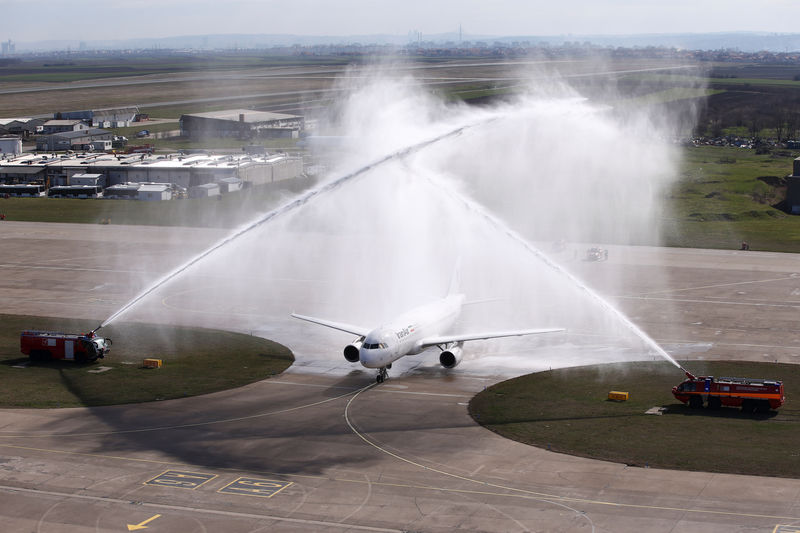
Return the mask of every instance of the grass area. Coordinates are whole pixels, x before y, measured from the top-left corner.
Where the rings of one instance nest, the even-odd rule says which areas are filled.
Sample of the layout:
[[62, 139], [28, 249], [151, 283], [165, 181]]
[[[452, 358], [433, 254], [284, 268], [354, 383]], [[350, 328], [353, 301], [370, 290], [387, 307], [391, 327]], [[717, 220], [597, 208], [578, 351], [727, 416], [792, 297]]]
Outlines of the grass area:
[[[640, 466], [796, 478], [800, 478], [800, 455], [796, 446], [800, 439], [800, 406], [790, 398], [800, 385], [800, 365], [735, 362], [692, 362], [685, 365], [697, 375], [731, 376], [782, 379], [789, 399], [783, 407], [766, 415], [746, 415], [733, 408], [692, 410], [672, 397], [670, 389], [684, 379], [682, 373], [666, 362], [613, 364], [557, 370], [524, 376], [489, 387], [471, 400], [468, 410], [478, 423], [508, 438], [559, 452]], [[631, 398], [626, 402], [607, 401], [609, 390], [629, 391]], [[667, 407], [662, 416], [644, 415], [645, 411], [655, 406]]]
[[731, 86], [735, 85], [748, 86], [770, 86], [796, 88], [800, 88], [800, 81], [780, 79], [750, 78], [709, 78], [708, 81], [711, 86]]
[[270, 56], [261, 52], [250, 54], [240, 52], [232, 54], [210, 52], [205, 54], [170, 55], [156, 54], [151, 56], [140, 54], [131, 56], [119, 55], [96, 58], [72, 58], [68, 61], [43, 63], [37, 59], [26, 60], [16, 64], [0, 67], [3, 82], [45, 82], [50, 83], [123, 77], [187, 72], [233, 70], [289, 66], [344, 65], [355, 62], [352, 58], [330, 56], [326, 57]]
[[628, 99], [626, 103], [637, 105], [645, 105], [660, 104], [687, 99], [696, 99], [722, 93], [725, 90], [716, 90], [703, 88], [683, 87], [673, 87], [666, 89], [657, 91], [641, 96]]
[[176, 119], [174, 122], [168, 122], [151, 124], [147, 121], [139, 122], [134, 126], [129, 127], [111, 128], [104, 128], [116, 135], [121, 135], [126, 137], [131, 141], [136, 141], [136, 135], [139, 131], [146, 130], [150, 131], [151, 133], [177, 130], [181, 129], [179, 123]]
[[[10, 315], [0, 315], [0, 383], [0, 407], [78, 407], [143, 402], [198, 395], [238, 387], [280, 373], [292, 364], [293, 356], [287, 348], [261, 338], [235, 333], [206, 329], [126, 323], [112, 324], [98, 333], [114, 340], [110, 355], [96, 363], [82, 365], [68, 361], [53, 361], [16, 369], [12, 366], [29, 361], [20, 352], [19, 333], [26, 328], [77, 333], [88, 331], [97, 326], [97, 321], [93, 321]], [[159, 369], [145, 369], [140, 366], [144, 358], [161, 358], [164, 365]], [[100, 366], [111, 367], [109, 371], [95, 374], [88, 371]]]
[[800, 217], [792, 216], [773, 206], [783, 199], [785, 188], [784, 177], [792, 172], [792, 160], [799, 154], [788, 152], [776, 154], [756, 155], [755, 150], [730, 147], [687, 147], [680, 178], [674, 187], [669, 198], [670, 216], [675, 218], [668, 223], [671, 228], [666, 238], [667, 245], [710, 248], [735, 248], [744, 240], [751, 244], [751, 249], [794, 252], [800, 251]]
[[6, 214], [6, 220], [23, 221], [80, 223], [95, 224], [109, 222], [114, 224], [232, 228], [252, 219], [259, 213], [263, 213], [276, 206], [286, 194], [304, 189], [313, 182], [307, 178], [297, 178], [272, 185], [253, 187], [246, 190], [209, 198], [185, 199], [160, 202], [142, 202], [130, 200], [94, 199], [18, 198], [0, 198], [0, 213]]

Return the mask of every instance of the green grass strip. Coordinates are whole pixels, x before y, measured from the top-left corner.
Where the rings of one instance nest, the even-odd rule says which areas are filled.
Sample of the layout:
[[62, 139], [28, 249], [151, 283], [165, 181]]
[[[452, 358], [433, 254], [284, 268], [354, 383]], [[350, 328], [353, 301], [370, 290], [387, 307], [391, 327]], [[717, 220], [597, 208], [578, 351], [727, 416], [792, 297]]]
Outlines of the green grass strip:
[[[800, 406], [792, 399], [800, 386], [800, 365], [741, 362], [706, 362], [690, 361], [683, 365], [697, 375], [745, 377], [783, 380], [787, 398], [785, 406], [767, 415], [744, 414], [734, 408], [692, 410], [673, 398], [671, 388], [684, 380], [684, 375], [667, 362], [621, 363], [546, 371], [509, 380], [490, 387], [473, 398], [469, 406], [470, 413], [477, 422], [505, 437], [558, 452], [628, 464], [633, 466], [800, 478], [800, 455], [797, 444], [800, 440]], [[610, 390], [630, 392], [629, 401], [617, 402], [606, 400]], [[666, 407], [662, 416], [644, 414], [651, 407]]]
[[[155, 401], [199, 395], [242, 386], [282, 372], [292, 364], [294, 357], [286, 347], [259, 337], [217, 330], [160, 325], [129, 323], [114, 324], [103, 329], [98, 333], [113, 340], [111, 354], [95, 363], [82, 365], [65, 360], [31, 364], [22, 369], [14, 366], [28, 363], [28, 358], [20, 353], [19, 335], [25, 328], [72, 333], [86, 332], [97, 326], [96, 321], [12, 315], [0, 315], [0, 399], [1, 407], [33, 407], [40, 408], [94, 406]], [[144, 369], [141, 364], [144, 358], [162, 359], [164, 365], [159, 369]], [[101, 365], [112, 369], [101, 373], [89, 373]]]

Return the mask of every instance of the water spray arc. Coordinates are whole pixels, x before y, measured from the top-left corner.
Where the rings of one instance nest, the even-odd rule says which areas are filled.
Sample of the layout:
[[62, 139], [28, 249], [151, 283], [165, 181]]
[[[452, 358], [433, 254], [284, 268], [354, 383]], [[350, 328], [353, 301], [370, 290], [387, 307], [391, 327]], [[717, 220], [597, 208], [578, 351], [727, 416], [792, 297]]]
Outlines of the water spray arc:
[[294, 210], [306, 204], [317, 196], [333, 190], [387, 162], [401, 158], [419, 151], [430, 145], [455, 136], [470, 128], [489, 122], [494, 119], [487, 119], [458, 127], [442, 134], [394, 152], [354, 171], [331, 181], [317, 188], [303, 194], [294, 200], [261, 216], [254, 221], [246, 224], [197, 255], [163, 276], [111, 315], [92, 331], [93, 333], [106, 326], [147, 296], [194, 265], [218, 250], [235, 241], [247, 233], [278, 217]]
[[437, 180], [426, 178], [427, 182], [435, 188], [460, 202], [464, 207], [480, 217], [492, 227], [523, 247], [527, 251], [532, 254], [553, 270], [566, 278], [614, 317], [660, 356], [689, 375], [692, 375], [685, 369], [649, 336], [637, 326], [620, 311], [595, 291], [565, 269], [499, 219], [487, 211], [479, 204], [462, 194], [454, 187], [447, 184], [445, 180]]

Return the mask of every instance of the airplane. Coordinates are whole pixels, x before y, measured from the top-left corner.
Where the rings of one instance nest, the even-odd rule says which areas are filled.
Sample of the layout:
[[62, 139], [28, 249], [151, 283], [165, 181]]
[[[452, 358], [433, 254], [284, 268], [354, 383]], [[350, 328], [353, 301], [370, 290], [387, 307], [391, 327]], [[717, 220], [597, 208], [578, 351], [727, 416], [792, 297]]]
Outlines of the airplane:
[[458, 291], [457, 272], [453, 277], [448, 294], [443, 298], [415, 308], [376, 328], [371, 328], [354, 325], [293, 313], [292, 317], [348, 333], [359, 337], [344, 348], [343, 353], [346, 360], [351, 363], [360, 362], [365, 368], [375, 368], [379, 370], [376, 381], [381, 384], [388, 376], [387, 369], [391, 368], [393, 362], [405, 356], [415, 355], [435, 346], [440, 349], [439, 362], [445, 369], [452, 369], [462, 361], [462, 345], [467, 341], [558, 332], [564, 331], [564, 328], [529, 329], [494, 332], [446, 334], [457, 320], [466, 296]]

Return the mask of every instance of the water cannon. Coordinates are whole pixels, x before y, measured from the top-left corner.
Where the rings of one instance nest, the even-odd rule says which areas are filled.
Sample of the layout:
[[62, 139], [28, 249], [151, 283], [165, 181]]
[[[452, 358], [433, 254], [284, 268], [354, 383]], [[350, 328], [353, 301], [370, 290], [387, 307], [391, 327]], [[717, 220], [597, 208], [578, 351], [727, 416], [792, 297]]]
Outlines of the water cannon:
[[682, 369], [689, 380], [696, 380], [697, 378], [690, 372], [684, 368], [681, 367], [681, 371]]

